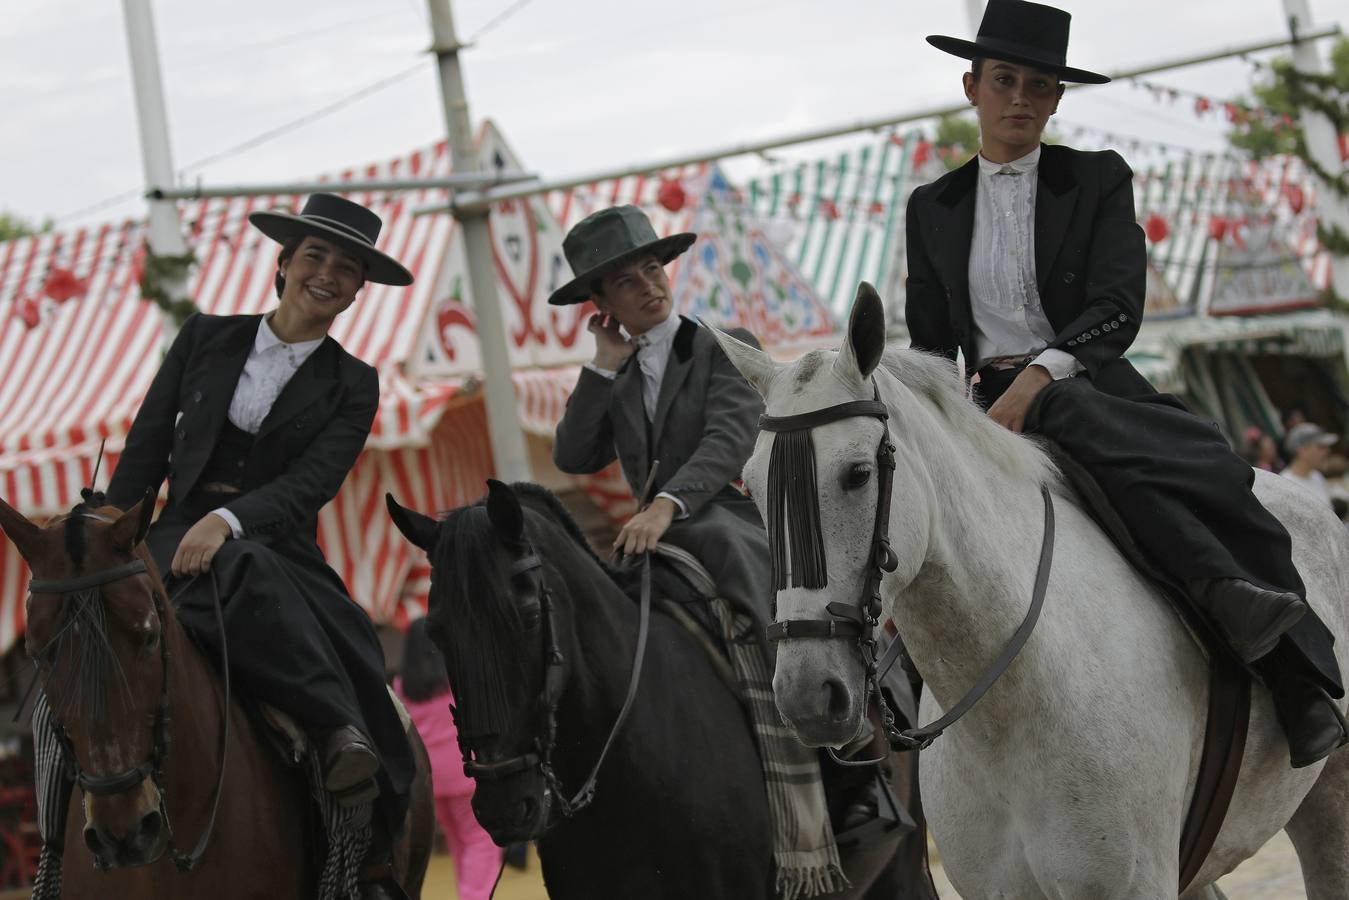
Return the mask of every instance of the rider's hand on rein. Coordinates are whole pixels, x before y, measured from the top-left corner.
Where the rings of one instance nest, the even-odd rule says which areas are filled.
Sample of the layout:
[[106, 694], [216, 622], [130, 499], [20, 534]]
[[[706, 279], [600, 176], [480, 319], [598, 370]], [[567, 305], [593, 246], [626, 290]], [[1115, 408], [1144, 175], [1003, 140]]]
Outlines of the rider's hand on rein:
[[215, 555], [223, 544], [232, 534], [230, 525], [221, 517], [212, 513], [208, 513], [195, 523], [184, 536], [178, 546], [171, 564], [172, 574], [179, 576], [194, 576], [208, 571]]
[[1016, 433], [1023, 431], [1026, 416], [1033, 402], [1040, 392], [1053, 381], [1052, 377], [1042, 365], [1028, 365], [1016, 378], [1002, 395], [988, 410], [989, 417], [1002, 426]]
[[636, 514], [623, 526], [614, 542], [614, 549], [619, 550], [628, 555], [635, 555], [650, 551], [654, 551], [658, 542], [670, 525], [676, 512], [676, 505], [667, 497], [658, 497]]

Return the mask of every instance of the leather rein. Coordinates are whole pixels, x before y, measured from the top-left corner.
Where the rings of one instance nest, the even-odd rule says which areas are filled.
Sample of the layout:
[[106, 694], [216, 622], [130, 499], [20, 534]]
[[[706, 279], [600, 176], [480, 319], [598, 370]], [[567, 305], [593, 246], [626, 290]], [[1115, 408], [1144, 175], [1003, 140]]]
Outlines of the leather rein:
[[[837, 638], [854, 640], [863, 659], [867, 695], [877, 703], [887, 744], [905, 751], [924, 749], [966, 713], [986, 692], [1015, 660], [1031, 635], [1042, 608], [1052, 564], [1054, 540], [1054, 506], [1047, 486], [1040, 486], [1045, 508], [1043, 540], [1029, 610], [1008, 644], [970, 690], [945, 714], [927, 726], [899, 730], [894, 713], [880, 689], [880, 680], [899, 655], [902, 644], [897, 636], [878, 663], [875, 634], [882, 609], [880, 587], [883, 576], [896, 570], [898, 562], [888, 537], [896, 447], [889, 435], [889, 413], [873, 377], [874, 399], [849, 401], [795, 415], [760, 417], [760, 431], [775, 433], [803, 431], [851, 418], [868, 417], [880, 419], [884, 428], [876, 453], [878, 497], [866, 577], [857, 604], [830, 602], [826, 607], [830, 620], [794, 619], [776, 621], [767, 628], [767, 639], [774, 641], [814, 638]], [[882, 762], [885, 757], [863, 760], [841, 759], [831, 747], [829, 753], [839, 764], [861, 766]]]
[[[82, 792], [96, 796], [109, 796], [132, 789], [148, 778], [155, 784], [168, 836], [164, 850], [150, 862], [156, 862], [166, 851], [180, 872], [189, 872], [200, 862], [213, 832], [222, 792], [228, 749], [231, 694], [227, 644], [218, 587], [213, 571], [211, 577], [216, 619], [221, 641], [221, 671], [223, 682], [223, 717], [218, 750], [219, 765], [207, 824], [191, 853], [184, 854], [179, 851], [167, 805], [167, 791], [162, 779], [172, 746], [172, 718], [169, 694], [170, 654], [164, 624], [166, 619], [161, 591], [152, 590], [154, 609], [160, 625], [161, 691], [152, 726], [154, 741], [150, 760], [112, 775], [98, 776], [82, 771], [72, 743], [53, 712], [53, 721], [67, 765]], [[29, 594], [57, 594], [65, 601], [70, 597], [124, 579], [148, 573], [148, 567], [142, 559], [135, 560], [74, 579], [31, 579]]]
[[[473, 758], [470, 741], [462, 748], [465, 776], [476, 779], [498, 781], [533, 769], [541, 774], [551, 796], [556, 798], [557, 808], [564, 818], [574, 817], [594, 800], [597, 778], [605, 760], [632, 709], [640, 682], [649, 631], [651, 602], [651, 553], [643, 553], [638, 635], [626, 696], [599, 754], [586, 779], [574, 795], [569, 796], [553, 767], [552, 756], [556, 747], [557, 710], [567, 682], [563, 655], [558, 647], [553, 598], [543, 577], [543, 561], [534, 551], [511, 564], [511, 576], [537, 573], [543, 633], [542, 640], [545, 673], [542, 688], [537, 699], [539, 714], [543, 722], [542, 734], [536, 735], [533, 751], [498, 761], [481, 763]], [[545, 823], [552, 812], [545, 809]]]

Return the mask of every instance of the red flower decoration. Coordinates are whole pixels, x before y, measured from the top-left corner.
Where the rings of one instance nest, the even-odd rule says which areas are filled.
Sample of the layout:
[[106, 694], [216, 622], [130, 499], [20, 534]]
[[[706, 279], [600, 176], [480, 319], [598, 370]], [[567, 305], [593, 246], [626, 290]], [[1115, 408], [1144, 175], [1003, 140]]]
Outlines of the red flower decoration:
[[15, 312], [29, 329], [37, 327], [40, 322], [40, 306], [37, 297], [28, 296], [17, 301]]
[[1290, 208], [1294, 215], [1300, 214], [1305, 204], [1305, 194], [1301, 185], [1291, 184], [1286, 186], [1284, 193]]
[[1208, 229], [1209, 236], [1215, 241], [1221, 242], [1226, 235], [1228, 227], [1228, 222], [1226, 218], [1216, 215], [1210, 218]]
[[687, 202], [687, 195], [680, 181], [676, 179], [670, 179], [662, 182], [657, 192], [657, 201], [664, 208], [670, 212], [678, 212], [683, 209]]
[[1169, 235], [1169, 225], [1165, 217], [1157, 213], [1152, 213], [1146, 221], [1144, 228], [1148, 240], [1154, 244], [1164, 241]]
[[84, 296], [88, 290], [88, 279], [78, 279], [71, 270], [57, 267], [51, 270], [43, 286], [43, 293], [58, 303], [62, 303], [72, 298]]
[[1211, 103], [1208, 98], [1201, 96], [1196, 99], [1195, 106], [1195, 113], [1201, 115], [1208, 112], [1211, 107]]
[[820, 209], [823, 215], [828, 219], [832, 221], [837, 220], [840, 215], [837, 205], [831, 200], [826, 198], [820, 200]]

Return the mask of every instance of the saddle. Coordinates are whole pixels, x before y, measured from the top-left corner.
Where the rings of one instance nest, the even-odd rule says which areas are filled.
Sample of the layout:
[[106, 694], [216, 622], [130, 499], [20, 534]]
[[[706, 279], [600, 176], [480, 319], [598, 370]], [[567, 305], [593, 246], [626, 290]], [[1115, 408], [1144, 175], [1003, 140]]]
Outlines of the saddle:
[[1180, 846], [1181, 892], [1189, 885], [1212, 848], [1227, 813], [1240, 771], [1249, 724], [1251, 685], [1250, 672], [1236, 660], [1207, 621], [1184, 599], [1187, 595], [1182, 585], [1157, 569], [1139, 547], [1095, 479], [1055, 442], [1039, 437], [1039, 442], [1079, 497], [1083, 508], [1137, 570], [1159, 586], [1178, 616], [1180, 623], [1208, 660], [1210, 668], [1210, 690], [1204, 740], [1194, 793], [1182, 829]]

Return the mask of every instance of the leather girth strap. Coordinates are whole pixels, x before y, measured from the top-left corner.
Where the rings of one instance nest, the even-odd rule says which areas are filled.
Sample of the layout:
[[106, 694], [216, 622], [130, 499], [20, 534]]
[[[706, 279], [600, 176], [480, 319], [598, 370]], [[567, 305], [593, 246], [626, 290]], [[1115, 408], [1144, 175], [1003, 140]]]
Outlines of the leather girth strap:
[[1183, 893], [1194, 879], [1215, 843], [1231, 802], [1240, 770], [1248, 733], [1251, 693], [1251, 680], [1244, 670], [1224, 652], [1212, 652], [1210, 656], [1210, 678], [1208, 710], [1203, 745], [1195, 787], [1181, 835], [1179, 892]]

